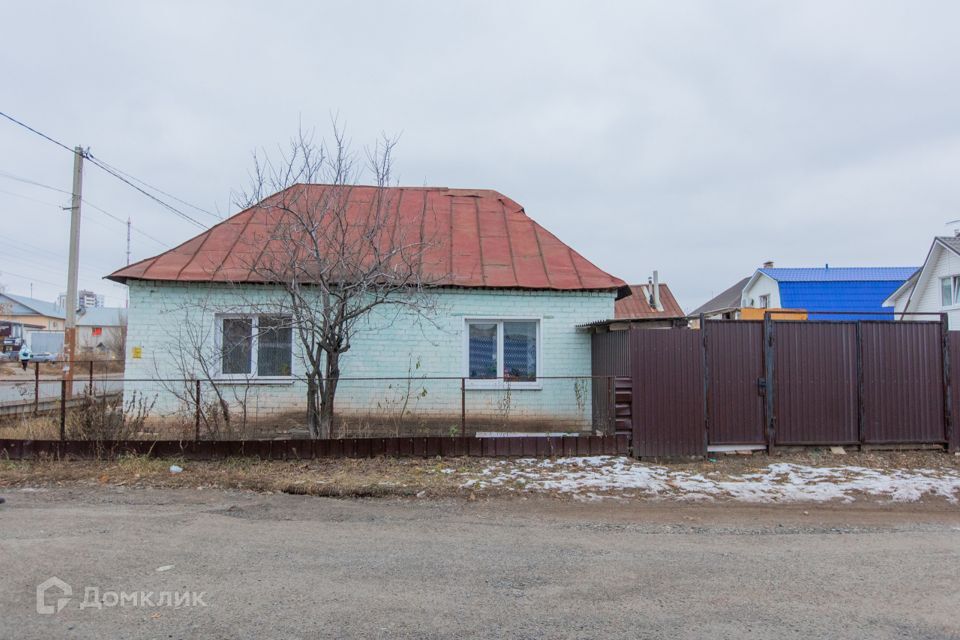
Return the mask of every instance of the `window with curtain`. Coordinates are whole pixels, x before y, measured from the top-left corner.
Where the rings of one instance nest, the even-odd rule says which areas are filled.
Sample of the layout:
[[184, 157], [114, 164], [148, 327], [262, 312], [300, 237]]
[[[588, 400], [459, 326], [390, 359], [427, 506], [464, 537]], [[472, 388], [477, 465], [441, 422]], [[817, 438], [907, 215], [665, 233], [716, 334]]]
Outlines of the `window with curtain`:
[[221, 373], [226, 376], [287, 377], [292, 374], [292, 330], [289, 317], [278, 315], [252, 315], [248, 316], [228, 316], [219, 318], [219, 326], [221, 361]]
[[470, 380], [481, 381], [485, 380], [494, 381], [501, 379], [507, 382], [536, 382], [539, 369], [539, 320], [472, 320], [467, 322], [467, 376]]

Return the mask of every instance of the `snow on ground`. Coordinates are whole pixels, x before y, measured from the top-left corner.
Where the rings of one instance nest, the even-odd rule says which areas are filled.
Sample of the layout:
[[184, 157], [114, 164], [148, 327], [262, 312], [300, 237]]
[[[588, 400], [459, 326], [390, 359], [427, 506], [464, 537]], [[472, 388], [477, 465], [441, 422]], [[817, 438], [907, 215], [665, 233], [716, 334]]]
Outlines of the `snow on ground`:
[[874, 496], [898, 502], [914, 502], [926, 495], [942, 497], [955, 504], [960, 496], [960, 473], [951, 469], [879, 469], [854, 466], [817, 467], [788, 463], [770, 464], [757, 472], [739, 475], [724, 475], [718, 472], [700, 473], [647, 464], [625, 457], [595, 456], [562, 458], [551, 460], [523, 459], [497, 461], [478, 473], [466, 475], [465, 488], [503, 488], [516, 491], [564, 493], [587, 499], [610, 497], [651, 497], [696, 500], [730, 499], [747, 502], [821, 502], [833, 500], [851, 502], [858, 496]]

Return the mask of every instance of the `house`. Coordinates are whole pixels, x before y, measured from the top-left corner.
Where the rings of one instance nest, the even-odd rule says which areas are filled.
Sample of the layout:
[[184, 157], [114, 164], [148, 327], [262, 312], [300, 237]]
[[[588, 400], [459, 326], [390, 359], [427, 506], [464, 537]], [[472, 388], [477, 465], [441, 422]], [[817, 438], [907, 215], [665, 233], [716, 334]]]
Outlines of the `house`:
[[301, 208], [327, 197], [341, 198], [348, 224], [362, 225], [373, 201], [389, 202], [391, 233], [431, 240], [429, 251], [420, 258], [420, 268], [431, 280], [426, 295], [435, 310], [427, 322], [405, 311], [369, 315], [360, 325], [343, 360], [337, 396], [337, 414], [347, 416], [390, 405], [398, 385], [383, 379], [416, 376], [424, 388], [423, 402], [443, 420], [459, 424], [462, 396], [471, 417], [484, 409], [536, 420], [547, 416], [557, 424], [579, 428], [590, 426], [589, 378], [570, 378], [591, 375], [590, 336], [576, 326], [614, 315], [615, 301], [625, 283], [595, 266], [532, 219], [520, 204], [494, 190], [346, 187], [314, 184], [295, 186], [233, 216], [171, 250], [120, 269], [107, 277], [129, 287], [126, 373], [131, 378], [188, 378], [200, 375], [198, 364], [184, 365], [191, 353], [206, 353], [215, 383], [254, 386], [260, 412], [305, 407], [303, 350], [278, 316], [283, 292], [253, 270], [250, 256], [260, 261], [290, 249], [264, 240], [264, 233], [281, 225], [288, 214], [273, 203], [285, 198]]
[[615, 319], [624, 319], [653, 320], [685, 318], [685, 314], [667, 284], [659, 282], [655, 272], [655, 277], [650, 279], [647, 284], [628, 285], [628, 292], [615, 302]]
[[923, 265], [884, 301], [884, 305], [893, 307], [896, 320], [937, 320], [937, 316], [927, 315], [909, 315], [918, 313], [931, 314], [947, 314], [949, 328], [953, 330], [960, 328], [960, 237], [935, 237]]
[[893, 308], [885, 305], [886, 299], [910, 278], [917, 267], [832, 267], [828, 265], [822, 268], [774, 268], [771, 262], [756, 271], [744, 287], [741, 297], [741, 308], [788, 310], [796, 310], [808, 314], [809, 320], [893, 320]]
[[78, 354], [91, 353], [108, 354], [117, 353], [117, 357], [123, 357], [124, 350], [123, 346], [126, 330], [126, 309], [122, 308], [98, 306], [100, 307], [82, 307], [78, 310], [76, 322], [76, 337]]
[[743, 290], [751, 278], [748, 276], [739, 281], [691, 312], [690, 316], [695, 322], [699, 322], [698, 318], [702, 315], [709, 319], [739, 319], [739, 314], [742, 304]]
[[64, 310], [53, 303], [24, 296], [7, 293], [0, 293], [0, 320], [15, 322], [47, 330], [63, 330], [65, 321]]
[[668, 328], [687, 327], [688, 321], [682, 309], [667, 284], [660, 282], [656, 271], [646, 284], [627, 285], [620, 290], [618, 298], [615, 303], [614, 317], [595, 321], [583, 326], [584, 330], [613, 331], [634, 327], [645, 328]]

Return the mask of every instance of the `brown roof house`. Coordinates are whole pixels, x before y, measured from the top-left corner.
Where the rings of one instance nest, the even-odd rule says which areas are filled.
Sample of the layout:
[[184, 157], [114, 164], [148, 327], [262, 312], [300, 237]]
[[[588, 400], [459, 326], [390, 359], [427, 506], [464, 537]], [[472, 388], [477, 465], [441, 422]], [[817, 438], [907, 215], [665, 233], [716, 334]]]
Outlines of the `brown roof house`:
[[625, 285], [620, 291], [620, 295], [615, 303], [615, 312], [613, 317], [592, 322], [583, 327], [599, 331], [626, 329], [630, 327], [645, 328], [665, 328], [686, 327], [689, 322], [672, 292], [666, 284], [659, 281], [658, 271], [654, 271], [646, 284]]
[[[233, 406], [241, 396], [246, 402], [245, 412], [234, 411], [232, 429], [241, 415], [246, 429], [297, 432], [308, 412], [309, 370], [330, 357], [316, 347], [317, 336], [342, 342], [332, 434], [397, 435], [460, 433], [464, 408], [468, 431], [536, 429], [583, 431], [593, 428], [590, 403], [583, 394], [590, 383], [590, 337], [577, 326], [613, 315], [624, 282], [597, 267], [532, 219], [520, 204], [493, 190], [348, 186], [300, 184], [281, 191], [166, 252], [118, 270], [108, 277], [129, 287], [126, 372], [130, 378], [202, 379], [201, 409], [225, 396]], [[176, 394], [153, 383], [160, 412], [190, 414], [190, 394]], [[348, 317], [338, 337], [324, 334], [319, 318]], [[398, 383], [397, 379], [414, 377], [415, 384]], [[322, 312], [331, 304], [341, 315]]]

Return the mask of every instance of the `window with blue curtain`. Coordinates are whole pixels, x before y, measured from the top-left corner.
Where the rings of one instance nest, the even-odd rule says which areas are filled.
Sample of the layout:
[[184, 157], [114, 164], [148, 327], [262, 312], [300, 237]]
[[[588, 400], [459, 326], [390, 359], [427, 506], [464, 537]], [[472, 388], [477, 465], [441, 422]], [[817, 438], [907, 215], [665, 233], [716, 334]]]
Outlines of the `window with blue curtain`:
[[530, 321], [504, 321], [503, 325], [503, 377], [508, 380], [536, 381], [537, 369], [537, 329], [536, 322]]
[[469, 367], [468, 374], [470, 378], [481, 379], [492, 379], [498, 377], [498, 361], [497, 357], [498, 345], [498, 323], [469, 323]]

